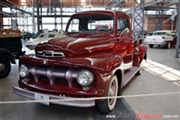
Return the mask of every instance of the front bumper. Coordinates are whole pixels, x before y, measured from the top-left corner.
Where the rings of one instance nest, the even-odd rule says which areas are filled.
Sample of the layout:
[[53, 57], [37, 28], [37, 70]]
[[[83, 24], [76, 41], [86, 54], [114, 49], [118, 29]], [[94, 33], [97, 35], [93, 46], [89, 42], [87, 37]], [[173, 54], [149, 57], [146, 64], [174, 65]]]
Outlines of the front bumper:
[[[55, 95], [43, 94], [31, 91], [20, 88], [16, 86], [13, 86], [13, 91], [14, 93], [19, 95], [30, 99], [37, 100], [36, 97], [37, 94], [43, 95], [49, 98], [48, 99], [47, 101], [46, 102], [45, 100], [46, 104], [53, 103], [51, 104], [55, 104], [68, 106], [81, 107], [90, 107], [95, 106], [95, 100], [91, 100], [85, 101], [81, 100], [80, 102], [80, 100], [76, 101], [59, 101], [57, 100], [66, 99], [64, 98], [72, 99], [73, 97], [57, 96]], [[56, 101], [52, 101], [51, 100], [55, 100]], [[44, 101], [43, 98], [42, 101]], [[51, 101], [49, 101], [48, 101], [49, 99]]]
[[156, 41], [151, 42], [147, 41], [149, 42], [145, 41], [145, 44], [150, 45], [148, 44], [157, 45], [166, 45], [167, 42], [166, 41], [158, 42], [154, 42]]

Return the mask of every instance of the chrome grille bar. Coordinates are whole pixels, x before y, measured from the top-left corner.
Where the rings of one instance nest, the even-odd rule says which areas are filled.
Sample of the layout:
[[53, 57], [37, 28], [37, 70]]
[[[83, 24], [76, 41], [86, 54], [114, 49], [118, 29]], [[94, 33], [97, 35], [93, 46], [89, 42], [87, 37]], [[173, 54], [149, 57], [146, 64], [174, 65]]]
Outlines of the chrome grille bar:
[[42, 76], [46, 76], [48, 79], [50, 83], [50, 85], [56, 84], [55, 83], [55, 79], [58, 78], [63, 78], [63, 79], [65, 78], [67, 80], [69, 88], [70, 87], [72, 86], [73, 79], [74, 81], [77, 77], [78, 71], [73, 70], [75, 69], [69, 68], [52, 68], [54, 67], [46, 68], [38, 66], [34, 66], [32, 67], [31, 67], [29, 71], [32, 75], [34, 78], [37, 84], [38, 80], [39, 82], [39, 77]]
[[44, 50], [42, 51], [37, 51], [37, 56], [48, 57], [65, 57], [64, 53], [60, 52], [55, 52], [51, 50]]

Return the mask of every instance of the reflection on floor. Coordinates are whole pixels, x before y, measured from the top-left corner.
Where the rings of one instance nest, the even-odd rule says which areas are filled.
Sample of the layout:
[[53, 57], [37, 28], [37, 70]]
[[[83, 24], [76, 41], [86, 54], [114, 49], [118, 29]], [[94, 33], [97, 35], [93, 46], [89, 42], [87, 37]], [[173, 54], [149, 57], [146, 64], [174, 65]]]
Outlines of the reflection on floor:
[[[133, 81], [125, 87], [123, 91], [123, 95], [139, 95], [143, 94], [148, 95], [144, 97], [142, 97], [124, 98], [134, 111], [136, 115], [137, 118], [139, 114], [139, 118], [143, 120], [148, 120], [147, 116], [149, 115], [150, 117], [149, 119], [157, 120], [162, 119], [162, 120], [166, 119], [171, 120], [177, 119], [178, 120], [180, 119], [180, 88], [179, 84], [180, 76], [180, 59], [174, 58], [175, 54], [175, 49], [166, 49], [156, 48], [150, 49], [149, 47], [148, 52], [148, 60], [144, 62], [143, 72], [141, 76], [135, 77]], [[155, 96], [148, 96], [149, 95], [147, 94], [168, 93], [175, 93], [173, 92], [178, 92], [178, 94], [170, 94]], [[159, 118], [156, 117], [159, 115]]]
[[180, 86], [180, 71], [177, 70], [167, 66], [153, 61], [148, 59], [143, 65], [145, 70], [156, 76], [162, 77], [164, 79], [171, 82], [176, 85]]

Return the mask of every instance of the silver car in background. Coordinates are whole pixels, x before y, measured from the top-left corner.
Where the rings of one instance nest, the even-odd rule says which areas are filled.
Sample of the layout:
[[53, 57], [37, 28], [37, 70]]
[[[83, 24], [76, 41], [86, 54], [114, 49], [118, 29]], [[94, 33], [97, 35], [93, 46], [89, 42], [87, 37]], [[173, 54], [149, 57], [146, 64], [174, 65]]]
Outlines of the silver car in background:
[[173, 41], [176, 35], [176, 32], [169, 30], [158, 30], [160, 31], [156, 31], [150, 36], [146, 36], [145, 41], [146, 44], [149, 45], [150, 48], [153, 48], [155, 44], [156, 45], [163, 47], [170, 48], [172, 47]]
[[30, 50], [34, 50], [37, 44], [40, 43], [45, 42], [53, 38], [57, 37], [62, 36], [62, 34], [58, 32], [51, 32], [47, 33], [41, 33], [37, 38], [33, 39], [30, 40], [25, 43], [26, 47], [30, 49]]

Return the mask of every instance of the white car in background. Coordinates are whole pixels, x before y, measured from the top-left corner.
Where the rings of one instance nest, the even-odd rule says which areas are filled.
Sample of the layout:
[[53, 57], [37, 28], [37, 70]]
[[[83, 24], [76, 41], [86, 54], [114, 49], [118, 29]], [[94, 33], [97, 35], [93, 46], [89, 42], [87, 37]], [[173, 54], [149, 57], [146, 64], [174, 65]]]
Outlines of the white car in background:
[[57, 32], [50, 32], [48, 33], [41, 33], [37, 38], [33, 39], [30, 40], [25, 43], [26, 47], [30, 49], [30, 50], [34, 50], [36, 46], [38, 43], [42, 43], [47, 41], [53, 38], [57, 37], [62, 36], [62, 34]]
[[173, 31], [169, 30], [158, 30], [160, 31], [156, 31], [150, 36], [146, 36], [145, 41], [145, 43], [149, 45], [150, 48], [153, 48], [154, 45], [157, 45], [162, 47], [171, 48], [173, 41], [176, 35], [177, 34]]

